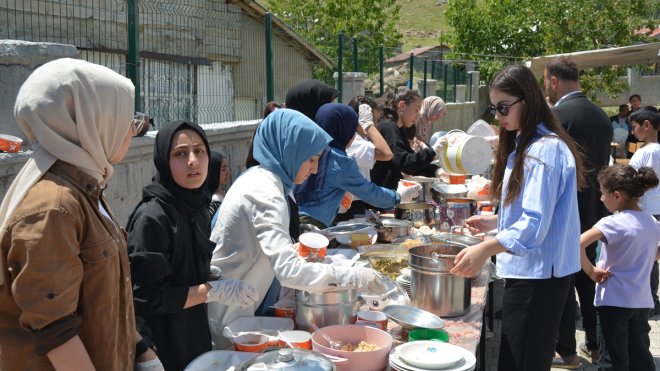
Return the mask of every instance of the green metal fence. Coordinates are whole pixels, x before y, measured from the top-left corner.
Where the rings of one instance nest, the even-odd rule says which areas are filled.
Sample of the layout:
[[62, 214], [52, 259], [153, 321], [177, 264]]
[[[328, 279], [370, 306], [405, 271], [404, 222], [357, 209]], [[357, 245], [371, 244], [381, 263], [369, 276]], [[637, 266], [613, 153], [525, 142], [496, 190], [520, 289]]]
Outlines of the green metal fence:
[[[257, 119], [261, 116], [266, 99], [266, 57], [263, 20], [257, 10], [251, 13], [238, 5], [221, 0], [0, 0], [0, 38], [39, 42], [71, 44], [77, 47], [80, 58], [103, 65], [131, 78], [134, 72], [137, 97], [136, 108], [152, 116], [157, 127], [170, 120], [187, 119], [203, 124], [239, 120]], [[277, 78], [274, 84], [274, 100], [283, 101], [286, 90], [299, 81], [311, 77], [314, 64], [319, 61], [310, 59], [308, 51], [286, 30], [274, 27], [272, 34], [273, 46], [271, 63]]]

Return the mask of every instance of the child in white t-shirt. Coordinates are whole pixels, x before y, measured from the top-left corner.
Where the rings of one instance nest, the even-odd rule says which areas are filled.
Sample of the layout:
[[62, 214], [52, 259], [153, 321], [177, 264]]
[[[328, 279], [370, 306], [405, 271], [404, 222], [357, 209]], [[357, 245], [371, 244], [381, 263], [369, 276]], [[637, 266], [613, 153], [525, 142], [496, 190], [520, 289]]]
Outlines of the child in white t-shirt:
[[[658, 132], [660, 128], [660, 114], [653, 111], [654, 107], [645, 107], [633, 112], [630, 116], [630, 120], [632, 127], [632, 132], [639, 142], [638, 148], [630, 160], [630, 165], [637, 169], [644, 166], [652, 167], [655, 173], [660, 179], [660, 144], [658, 144]], [[647, 191], [640, 199], [640, 205], [641, 209], [650, 213], [660, 220], [660, 186]], [[658, 262], [655, 260], [651, 274], [651, 280], [650, 284], [654, 302], [654, 306], [650, 316], [660, 314], [660, 299], [658, 295], [659, 277], [659, 271]]]
[[[392, 159], [393, 154], [387, 143], [374, 125], [379, 119], [379, 115], [380, 111], [375, 101], [368, 97], [358, 95], [348, 104], [358, 113], [359, 121], [358, 133], [351, 144], [346, 150], [347, 155], [355, 160], [359, 168], [361, 174], [368, 180], [370, 180], [370, 172], [376, 161], [388, 161]], [[348, 192], [343, 199], [335, 222], [350, 219], [354, 217], [364, 217], [365, 208], [371, 208], [372, 207]]]
[[[639, 198], [649, 189], [658, 186], [658, 179], [651, 168], [643, 167], [637, 170], [627, 165], [616, 164], [601, 171], [598, 178], [602, 195], [601, 200], [609, 211], [615, 214], [603, 218], [581, 235], [580, 242], [582, 249], [581, 265], [584, 272], [597, 283], [594, 304], [597, 308], [602, 338], [598, 341], [603, 345], [599, 367], [611, 367], [615, 370], [655, 370], [653, 357], [650, 351], [648, 316], [653, 304], [650, 287], [650, 274], [653, 262], [658, 254], [658, 244], [660, 240], [660, 223], [651, 214], [639, 208]], [[589, 262], [584, 248], [598, 240], [602, 242], [600, 257], [595, 267]]]

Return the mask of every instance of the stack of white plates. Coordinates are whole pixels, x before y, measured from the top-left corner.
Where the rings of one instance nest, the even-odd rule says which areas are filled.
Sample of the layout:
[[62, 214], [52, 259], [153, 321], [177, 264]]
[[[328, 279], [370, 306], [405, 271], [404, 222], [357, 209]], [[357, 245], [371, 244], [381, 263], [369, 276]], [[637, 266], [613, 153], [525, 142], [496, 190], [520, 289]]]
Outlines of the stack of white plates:
[[410, 268], [405, 268], [401, 270], [401, 275], [397, 276], [396, 280], [399, 285], [406, 291], [411, 299], [412, 299], [411, 287], [411, 272]]
[[426, 371], [430, 370], [455, 371], [469, 371], [474, 370], [476, 363], [476, 357], [470, 352], [464, 348], [446, 343], [434, 341], [415, 341], [398, 346], [390, 351], [389, 360], [389, 365], [393, 370], [402, 371]]
[[411, 283], [410, 276], [400, 275], [396, 277], [396, 281], [408, 294], [411, 299], [412, 299], [411, 287]]

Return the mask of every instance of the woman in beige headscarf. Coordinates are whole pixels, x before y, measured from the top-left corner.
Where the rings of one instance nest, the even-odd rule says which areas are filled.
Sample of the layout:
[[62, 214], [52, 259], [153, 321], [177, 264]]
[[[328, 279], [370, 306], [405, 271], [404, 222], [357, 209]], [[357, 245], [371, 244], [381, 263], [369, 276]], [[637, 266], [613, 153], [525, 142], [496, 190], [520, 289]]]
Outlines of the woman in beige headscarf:
[[420, 111], [420, 116], [415, 125], [408, 129], [409, 138], [412, 149], [417, 152], [421, 149], [428, 147], [429, 142], [432, 132], [431, 124], [443, 117], [447, 114], [445, 103], [442, 98], [435, 96], [429, 96], [423, 100], [422, 107]]
[[[113, 172], [113, 166], [124, 158], [136, 129], [133, 121], [134, 103], [134, 87], [130, 80], [105, 67], [74, 59], [60, 59], [41, 66], [30, 75], [19, 91], [14, 110], [16, 120], [32, 145], [33, 153], [10, 187], [0, 207], [0, 370], [94, 369], [127, 370], [135, 367], [136, 349], [144, 342], [135, 329], [130, 273], [126, 249], [126, 238], [103, 198], [103, 190]], [[153, 351], [142, 354], [137, 369], [161, 364]]]

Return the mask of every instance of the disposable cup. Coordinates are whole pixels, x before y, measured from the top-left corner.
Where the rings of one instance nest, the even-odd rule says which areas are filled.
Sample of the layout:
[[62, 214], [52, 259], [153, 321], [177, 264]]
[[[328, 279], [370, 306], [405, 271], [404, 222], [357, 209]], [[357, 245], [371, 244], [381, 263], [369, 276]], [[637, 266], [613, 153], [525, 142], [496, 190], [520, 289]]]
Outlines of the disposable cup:
[[329, 241], [327, 237], [319, 233], [313, 232], [307, 232], [300, 235], [299, 240], [299, 254], [309, 262], [316, 262], [321, 261], [325, 258]]

